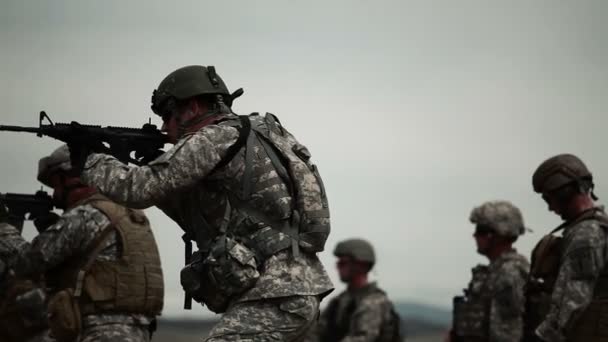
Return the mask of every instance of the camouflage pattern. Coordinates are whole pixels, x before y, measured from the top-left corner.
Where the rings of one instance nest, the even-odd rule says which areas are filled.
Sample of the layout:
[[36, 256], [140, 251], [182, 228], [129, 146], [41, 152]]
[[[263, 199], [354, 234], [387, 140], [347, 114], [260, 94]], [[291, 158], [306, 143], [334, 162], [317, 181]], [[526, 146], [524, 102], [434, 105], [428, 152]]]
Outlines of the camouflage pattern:
[[486, 226], [490, 228], [500, 235], [514, 237], [524, 234], [525, 230], [522, 214], [518, 208], [508, 201], [490, 201], [484, 203], [480, 206], [473, 209], [470, 215], [470, 221], [474, 224]]
[[529, 264], [525, 257], [519, 254], [514, 250], [506, 252], [486, 266], [478, 266], [473, 269], [473, 278], [468, 287], [465, 295], [473, 302], [482, 303], [478, 311], [467, 313], [466, 318], [474, 322], [468, 322], [470, 326], [478, 325], [487, 330], [485, 334], [487, 341], [494, 342], [520, 341], [523, 335], [523, 317], [525, 302], [524, 287], [529, 271]]
[[[199, 249], [206, 250], [209, 242], [220, 235], [226, 221], [234, 234], [246, 238], [273, 228], [266, 226], [251, 226], [251, 216], [245, 211], [250, 209], [263, 214], [270, 220], [283, 220], [289, 217], [293, 203], [287, 187], [275, 170], [260, 144], [255, 145], [252, 172], [255, 182], [251, 198], [245, 209], [232, 207], [227, 218], [226, 213], [227, 204], [241, 192], [242, 181], [245, 170], [245, 152], [241, 149], [225, 167], [214, 170], [239, 135], [238, 130], [229, 123], [223, 122], [205, 126], [195, 133], [184, 135], [174, 147], [149, 164], [141, 167], [126, 166], [112, 156], [95, 153], [88, 157], [81, 177], [88, 184], [97, 188], [110, 199], [133, 208], [145, 208], [156, 205], [190, 234], [196, 234]], [[264, 270], [254, 287], [235, 300], [240, 302], [300, 295], [306, 296], [324, 294], [333, 289], [332, 283], [316, 255], [307, 253], [292, 256], [288, 249], [266, 258], [259, 268]], [[278, 239], [289, 239], [283, 233]], [[277, 200], [268, 201], [269, 196]]]
[[[0, 222], [0, 261], [7, 266], [4, 276], [8, 277], [6, 279], [0, 278], [0, 293], [5, 294], [8, 286], [6, 282], [8, 281], [9, 273], [14, 272], [9, 270], [8, 265], [11, 265], [14, 261], [18, 251], [24, 247], [26, 243], [21, 237], [17, 238], [13, 235], [13, 231], [19, 231], [8, 223]], [[48, 330], [47, 330], [27, 339], [27, 342], [49, 342], [54, 341], [49, 335]], [[0, 303], [6, 299], [0, 298]], [[40, 291], [42, 290], [38, 289], [36, 290]], [[42, 314], [46, 316], [46, 313]]]
[[[376, 283], [370, 283], [366, 287], [355, 290], [346, 290], [331, 300], [326, 309], [322, 312], [317, 325], [309, 334], [307, 338], [307, 342], [317, 341], [322, 342], [334, 341], [341, 337], [340, 342], [388, 342], [382, 337], [383, 328], [391, 318], [392, 304], [384, 292], [378, 289]], [[341, 336], [334, 336], [337, 330], [344, 330]], [[336, 329], [336, 327], [344, 327], [341, 329]]]
[[[607, 244], [607, 234], [597, 219], [588, 219], [570, 224], [566, 223], [563, 233], [562, 247], [559, 255], [560, 262], [558, 274], [551, 297], [551, 303], [549, 311], [545, 319], [536, 329], [536, 334], [545, 341], [567, 341], [566, 336], [571, 333], [582, 315], [594, 298], [594, 293], [598, 296], [605, 296], [608, 291], [608, 283], [598, 281], [606, 276], [607, 270], [606, 254]], [[596, 208], [599, 215], [605, 215], [602, 208]]]
[[70, 158], [70, 154], [68, 146], [64, 144], [55, 150], [48, 156], [40, 159], [38, 167], [37, 179], [42, 183], [50, 187], [49, 178], [52, 173], [59, 171], [69, 171], [72, 167]]
[[[58, 222], [34, 238], [31, 244], [25, 241], [14, 227], [6, 225], [0, 225], [0, 232], [1, 242], [5, 249], [11, 250], [15, 253], [11, 259], [11, 265], [17, 274], [24, 277], [35, 277], [54, 269], [77, 255], [84, 253], [100, 232], [111, 223], [103, 213], [87, 204], [77, 206], [66, 211], [61, 217]], [[132, 330], [138, 331], [139, 327], [135, 328], [128, 322], [136, 322], [145, 327], [150, 323], [152, 318], [141, 315], [117, 314], [113, 315], [91, 315], [83, 318], [85, 323], [81, 341], [98, 340], [100, 334], [108, 334], [111, 338], [106, 340], [115, 340], [113, 336], [119, 337], [124, 333]], [[112, 233], [110, 237], [104, 242], [104, 246], [95, 260], [113, 261], [119, 258], [116, 233]], [[145, 339], [139, 339], [139, 332], [123, 341], [147, 341], [147, 334]], [[85, 333], [90, 332], [95, 338], [90, 339]], [[108, 319], [112, 320], [114, 324], [108, 324]], [[109, 328], [116, 328], [115, 332]]]
[[293, 342], [302, 341], [318, 315], [319, 309], [319, 298], [315, 296], [293, 296], [277, 299], [236, 303], [222, 317], [219, 323], [215, 326], [204, 341], [209, 342], [232, 341], [282, 341]]

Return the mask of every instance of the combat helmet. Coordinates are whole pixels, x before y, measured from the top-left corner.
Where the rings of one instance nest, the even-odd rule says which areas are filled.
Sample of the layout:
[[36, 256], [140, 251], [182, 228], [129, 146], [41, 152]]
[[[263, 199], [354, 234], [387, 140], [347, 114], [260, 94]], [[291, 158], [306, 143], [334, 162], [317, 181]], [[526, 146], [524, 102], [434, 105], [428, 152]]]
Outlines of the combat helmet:
[[157, 88], [153, 92], [151, 108], [155, 114], [162, 115], [165, 107], [169, 99], [183, 100], [200, 95], [222, 95], [226, 105], [231, 106], [233, 99], [238, 96], [232, 96], [224, 82], [216, 72], [213, 66], [206, 67], [198, 65], [192, 65], [180, 68], [172, 72], [162, 80]]
[[67, 145], [62, 145], [54, 151], [48, 156], [44, 157], [39, 160], [38, 169], [37, 179], [42, 183], [48, 186], [51, 186], [49, 178], [51, 174], [57, 171], [70, 171], [72, 168], [69, 149]]
[[584, 163], [577, 156], [570, 154], [559, 154], [544, 161], [535, 171], [532, 178], [533, 190], [538, 193], [549, 193], [572, 183], [580, 183], [586, 180], [593, 188], [592, 175]]
[[507, 201], [498, 200], [496, 201], [488, 201], [479, 206], [474, 208], [471, 213], [469, 219], [474, 224], [486, 227], [493, 231], [497, 234], [503, 236], [515, 238], [525, 233], [525, 228], [522, 215], [519, 209], [511, 203]]
[[370, 263], [371, 265], [375, 264], [376, 259], [374, 250], [371, 244], [367, 240], [355, 238], [342, 241], [337, 244], [334, 250], [334, 255], [339, 257], [340, 256], [349, 256], [358, 261]]

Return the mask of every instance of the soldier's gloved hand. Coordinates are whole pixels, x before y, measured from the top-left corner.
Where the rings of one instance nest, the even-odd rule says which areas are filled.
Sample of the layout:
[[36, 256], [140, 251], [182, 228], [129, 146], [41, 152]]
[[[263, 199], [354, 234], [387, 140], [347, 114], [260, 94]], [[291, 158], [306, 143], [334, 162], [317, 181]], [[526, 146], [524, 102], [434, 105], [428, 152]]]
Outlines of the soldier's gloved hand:
[[49, 212], [42, 215], [40, 215], [34, 218], [33, 222], [35, 227], [36, 227], [36, 230], [40, 233], [44, 232], [47, 228], [57, 223], [60, 217], [59, 215], [53, 212]]
[[86, 131], [81, 124], [73, 120], [70, 124], [72, 131], [72, 135], [67, 143], [70, 153], [70, 157], [73, 170], [79, 174], [81, 173], [88, 157], [92, 153], [106, 153], [110, 150], [101, 141], [93, 139], [95, 137], [88, 136]]

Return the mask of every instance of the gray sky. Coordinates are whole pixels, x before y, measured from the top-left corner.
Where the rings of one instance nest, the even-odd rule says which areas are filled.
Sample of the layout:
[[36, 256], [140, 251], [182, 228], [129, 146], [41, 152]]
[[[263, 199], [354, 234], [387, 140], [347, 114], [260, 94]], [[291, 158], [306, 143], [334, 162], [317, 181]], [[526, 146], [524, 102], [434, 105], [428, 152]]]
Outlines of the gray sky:
[[[328, 250], [339, 240], [353, 236], [369, 238], [376, 246], [379, 262], [373, 275], [391, 296], [449, 307], [453, 295], [466, 285], [473, 264], [485, 261], [475, 253], [468, 216], [472, 207], [490, 199], [509, 199], [522, 209], [527, 225], [536, 231], [518, 241], [518, 249], [528, 256], [536, 240], [559, 222], [531, 190], [531, 173], [542, 160], [556, 153], [572, 152], [584, 159], [596, 176], [597, 193], [602, 199], [608, 196], [608, 163], [605, 152], [608, 96], [608, 2], [604, 1], [305, 1], [82, 1], [56, 1], [0, 0], [0, 99], [2, 124], [36, 125], [39, 110], [46, 110], [54, 120], [138, 127], [150, 118], [160, 125], [149, 109], [151, 92], [170, 71], [188, 64], [214, 65], [231, 90], [243, 86], [245, 94], [233, 107], [239, 113], [272, 111], [310, 149], [327, 185], [333, 218]], [[60, 143], [23, 134], [0, 134], [0, 154], [5, 160], [0, 171], [0, 192], [32, 192], [41, 186], [35, 180], [37, 160]], [[182, 294], [178, 276], [184, 254], [178, 226], [153, 208], [148, 211], [161, 250], [167, 285], [166, 315], [181, 315]], [[333, 256], [328, 252], [320, 256], [337, 282]], [[205, 311], [197, 308], [190, 316]]]

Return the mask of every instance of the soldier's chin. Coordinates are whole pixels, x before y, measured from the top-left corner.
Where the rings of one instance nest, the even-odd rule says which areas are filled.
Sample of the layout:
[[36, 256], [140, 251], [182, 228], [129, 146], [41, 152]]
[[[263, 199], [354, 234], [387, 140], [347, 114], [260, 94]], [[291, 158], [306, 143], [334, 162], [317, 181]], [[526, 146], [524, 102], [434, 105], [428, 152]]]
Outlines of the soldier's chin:
[[486, 249], [479, 247], [477, 247], [477, 253], [484, 256], [486, 255]]

